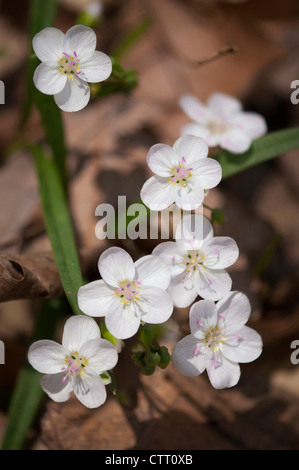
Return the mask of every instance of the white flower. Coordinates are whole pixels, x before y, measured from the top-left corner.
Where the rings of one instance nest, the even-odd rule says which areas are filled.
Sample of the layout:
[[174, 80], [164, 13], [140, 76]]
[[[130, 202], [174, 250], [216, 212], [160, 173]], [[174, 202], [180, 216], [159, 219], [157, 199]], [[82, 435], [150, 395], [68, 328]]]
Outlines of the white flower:
[[80, 25], [76, 25], [71, 28], [65, 34], [61, 31], [52, 27], [45, 28], [33, 37], [33, 48], [36, 55], [42, 63], [36, 69], [33, 77], [34, 83], [38, 90], [48, 95], [54, 95], [55, 102], [62, 110], [71, 112], [80, 110], [86, 106], [90, 98], [90, 88], [88, 82], [94, 83], [103, 81], [110, 76], [112, 69], [112, 63], [110, 58], [102, 52], [95, 50], [96, 44], [96, 34], [91, 28]]
[[61, 345], [51, 340], [41, 340], [33, 343], [29, 349], [28, 356], [29, 363], [38, 371], [45, 374], [41, 380], [41, 386], [51, 399], [57, 402], [63, 402], [69, 399], [72, 390], [79, 400], [88, 408], [96, 408], [104, 403], [107, 395], [104, 383], [100, 375], [114, 368], [118, 360], [118, 355], [115, 347], [108, 341], [102, 338], [100, 330], [94, 319], [78, 315], [69, 318], [65, 323]]
[[231, 237], [213, 236], [213, 228], [208, 219], [198, 214], [191, 214], [183, 217], [177, 227], [175, 237], [175, 241], [164, 242], [158, 245], [153, 251], [153, 255], [161, 257], [171, 269], [172, 279], [168, 291], [172, 297], [176, 307], [184, 308], [188, 306], [195, 300], [198, 295], [205, 299], [218, 300], [224, 296], [231, 290], [232, 282], [230, 275], [226, 272], [225, 268], [229, 267], [237, 260], [239, 253], [237, 245]]
[[241, 102], [235, 98], [220, 92], [215, 92], [209, 98], [206, 105], [202, 104], [197, 98], [191, 95], [185, 95], [180, 100], [181, 107], [193, 122], [184, 126], [181, 132], [201, 137], [206, 141], [209, 147], [219, 146], [233, 153], [242, 153], [249, 149], [252, 140], [262, 136], [267, 132], [267, 126], [264, 118], [259, 113], [243, 111]]
[[173, 351], [172, 360], [175, 367], [185, 376], [198, 376], [206, 369], [210, 381], [214, 388], [219, 389], [235, 386], [240, 377], [240, 363], [245, 363], [253, 361], [258, 358], [262, 351], [262, 340], [258, 332], [244, 325], [250, 317], [251, 308], [248, 298], [243, 293], [235, 291], [219, 301], [216, 305], [211, 300], [200, 300], [191, 307], [189, 321], [191, 334], [185, 337], [177, 343]]
[[99, 259], [98, 266], [102, 280], [94, 281], [80, 288], [78, 294], [78, 303], [81, 310], [88, 315], [95, 317], [105, 317], [105, 325], [112, 335], [119, 339], [125, 339], [131, 337], [137, 332], [141, 322], [156, 324], [165, 322], [171, 316], [173, 309], [173, 302], [166, 290], [170, 282], [170, 271], [164, 262], [156, 257], [149, 255], [143, 257], [134, 263], [130, 255], [122, 248], [112, 247], [104, 251]]
[[205, 196], [205, 191], [216, 186], [220, 182], [222, 175], [222, 169], [219, 163], [211, 158], [207, 158], [208, 154], [208, 146], [201, 138], [189, 135], [186, 135], [176, 140], [173, 147], [163, 144], [157, 144], [151, 147], [147, 156], [147, 162], [149, 167], [155, 175], [147, 180], [143, 186], [140, 194], [142, 200], [146, 206], [153, 210], [162, 210], [168, 207], [174, 202], [182, 209], [191, 210], [195, 209], [201, 205]]

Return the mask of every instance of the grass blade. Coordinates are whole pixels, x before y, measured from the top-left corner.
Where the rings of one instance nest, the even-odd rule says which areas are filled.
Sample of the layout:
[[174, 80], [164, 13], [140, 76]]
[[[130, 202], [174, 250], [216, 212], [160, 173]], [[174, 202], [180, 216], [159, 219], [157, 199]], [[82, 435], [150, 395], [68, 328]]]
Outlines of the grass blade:
[[30, 147], [35, 160], [43, 209], [44, 219], [48, 235], [51, 242], [54, 256], [60, 276], [66, 295], [75, 314], [82, 314], [78, 307], [77, 298], [77, 293], [79, 288], [83, 282], [73, 230], [71, 219], [62, 184], [54, 160], [49, 158], [45, 155], [40, 147], [36, 145]]
[[253, 166], [279, 156], [286, 152], [299, 147], [299, 127], [295, 127], [287, 129], [272, 132], [254, 141], [250, 149], [245, 153], [237, 155], [224, 150], [213, 157], [221, 164], [223, 173], [222, 178], [224, 179], [241, 172]]

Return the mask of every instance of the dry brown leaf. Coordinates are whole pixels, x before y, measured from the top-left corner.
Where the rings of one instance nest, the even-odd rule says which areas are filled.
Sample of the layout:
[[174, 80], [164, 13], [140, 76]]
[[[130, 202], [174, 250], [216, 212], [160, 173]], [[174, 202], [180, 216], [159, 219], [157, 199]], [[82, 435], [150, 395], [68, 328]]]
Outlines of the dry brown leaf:
[[0, 302], [19, 299], [30, 298], [43, 298], [56, 297], [62, 295], [63, 291], [58, 272], [52, 253], [35, 253], [34, 256], [26, 255], [18, 255], [0, 254]]

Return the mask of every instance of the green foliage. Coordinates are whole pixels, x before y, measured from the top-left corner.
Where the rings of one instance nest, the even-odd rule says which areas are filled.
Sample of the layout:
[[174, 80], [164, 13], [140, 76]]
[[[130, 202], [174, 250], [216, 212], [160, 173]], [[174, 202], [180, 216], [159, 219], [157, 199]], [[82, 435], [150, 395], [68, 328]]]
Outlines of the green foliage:
[[31, 150], [35, 160], [39, 183], [40, 192], [46, 229], [52, 246], [54, 256], [65, 292], [75, 314], [82, 314], [78, 306], [77, 299], [77, 294], [78, 290], [83, 284], [77, 249], [76, 245], [69, 211], [59, 173], [53, 159], [47, 157], [39, 146], [32, 145]]
[[269, 133], [253, 142], [249, 150], [242, 154], [234, 154], [224, 150], [213, 157], [222, 165], [222, 178], [225, 179], [241, 172], [249, 168], [279, 156], [289, 151], [299, 147], [299, 127], [292, 127], [294, 128], [285, 129]]
[[140, 367], [141, 371], [144, 375], [152, 375], [155, 371], [156, 367], [163, 369], [167, 367], [170, 361], [170, 355], [166, 346], [160, 346], [158, 341], [163, 335], [165, 331], [164, 326], [158, 325], [145, 324], [140, 327], [138, 334], [139, 341], [133, 349], [132, 358], [136, 365]]
[[113, 94], [118, 93], [122, 93], [129, 94], [137, 85], [137, 72], [133, 69], [124, 69], [120, 64], [116, 58], [110, 56], [112, 63], [112, 72], [109, 78], [104, 81], [100, 83], [90, 84], [91, 91], [91, 95], [95, 98], [99, 98], [104, 96]]

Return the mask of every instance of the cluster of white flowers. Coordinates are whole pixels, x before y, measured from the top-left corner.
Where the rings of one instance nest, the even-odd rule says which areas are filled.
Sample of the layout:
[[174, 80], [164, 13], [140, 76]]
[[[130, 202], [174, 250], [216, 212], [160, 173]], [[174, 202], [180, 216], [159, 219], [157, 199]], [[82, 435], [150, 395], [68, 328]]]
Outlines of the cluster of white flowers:
[[[232, 279], [226, 270], [238, 259], [239, 251], [236, 242], [230, 237], [214, 236], [213, 226], [207, 218], [192, 212], [202, 205], [208, 190], [217, 186], [222, 179], [222, 169], [219, 163], [208, 156], [209, 146], [219, 145], [234, 152], [244, 152], [250, 145], [252, 139], [264, 133], [267, 129], [263, 118], [253, 113], [243, 112], [239, 101], [220, 93], [212, 95], [206, 108], [194, 97], [186, 96], [181, 99], [181, 106], [196, 123], [186, 126], [172, 147], [162, 144], [152, 145], [147, 156], [147, 163], [154, 175], [146, 181], [141, 190], [141, 199], [150, 209], [160, 211], [175, 203], [181, 209], [188, 212], [177, 226], [175, 240], [161, 243], [148, 255], [135, 262], [124, 249], [117, 247], [107, 248], [99, 258], [98, 267], [101, 278], [82, 286], [78, 293], [78, 303], [83, 315], [72, 317], [66, 322], [61, 345], [49, 340], [38, 341], [31, 346], [28, 356], [30, 364], [45, 375], [41, 382], [42, 387], [54, 401], [67, 401], [72, 390], [81, 402], [89, 408], [100, 406], [106, 399], [105, 386], [110, 370], [116, 366], [119, 351], [107, 339], [102, 339], [100, 329], [93, 317], [105, 317], [106, 329], [119, 341], [132, 337], [137, 333], [141, 324], [158, 324], [166, 322], [172, 315], [174, 307], [185, 308], [190, 306], [190, 334], [179, 341], [174, 348], [172, 355], [173, 365], [185, 376], [200, 375], [205, 369], [214, 388], [232, 387], [240, 378], [240, 363], [254, 361], [262, 352], [262, 340], [258, 333], [245, 325], [250, 315], [250, 302], [243, 293], [232, 291]], [[95, 51], [95, 35], [90, 28], [75, 25], [65, 35], [54, 28], [46, 28], [34, 38], [33, 45], [37, 56], [43, 61], [36, 70], [34, 77], [35, 84], [43, 93], [54, 94], [56, 103], [63, 109], [73, 111], [85, 106], [89, 98], [88, 81], [102, 81], [111, 73], [111, 61], [105, 54]], [[199, 295], [201, 299], [194, 303]]]

